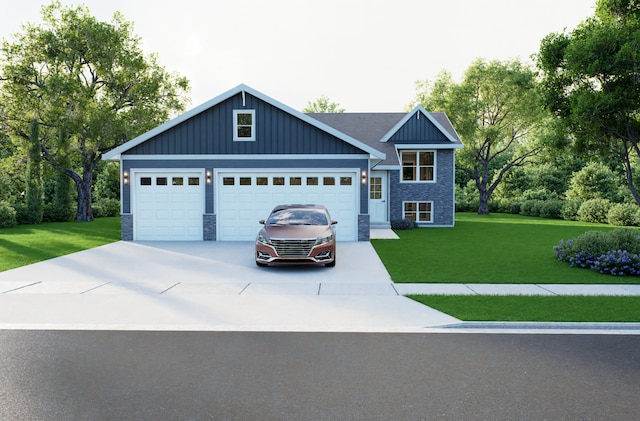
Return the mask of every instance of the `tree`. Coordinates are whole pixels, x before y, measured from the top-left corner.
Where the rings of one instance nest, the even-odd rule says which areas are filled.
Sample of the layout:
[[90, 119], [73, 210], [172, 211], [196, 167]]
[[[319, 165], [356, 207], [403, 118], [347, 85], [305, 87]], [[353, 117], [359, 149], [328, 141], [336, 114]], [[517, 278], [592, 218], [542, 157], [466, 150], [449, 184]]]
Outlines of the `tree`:
[[31, 123], [30, 128], [30, 135], [28, 141], [28, 156], [26, 172], [26, 180], [25, 203], [26, 207], [24, 217], [22, 222], [29, 224], [39, 224], [42, 220], [44, 207], [43, 200], [42, 160], [39, 137], [39, 126], [38, 121], [34, 119]]
[[[4, 41], [1, 50], [4, 56], [0, 68], [0, 97], [4, 122], [13, 134], [27, 138], [28, 122], [35, 117], [40, 123], [42, 153], [47, 162], [74, 181], [77, 192], [77, 221], [92, 221], [91, 200], [93, 172], [103, 153], [152, 128], [167, 120], [170, 113], [183, 110], [187, 101], [183, 95], [190, 89], [186, 78], [168, 72], [159, 65], [155, 55], [145, 56], [140, 47], [140, 39], [132, 34], [133, 26], [116, 11], [110, 23], [97, 21], [85, 6], [64, 8], [56, 1], [41, 9], [42, 21], [40, 25], [26, 24], [12, 42]], [[56, 145], [61, 127], [69, 134], [71, 166], [62, 164]]]
[[627, 185], [636, 203], [640, 205], [640, 197], [633, 176], [634, 160], [640, 156], [640, 3], [634, 0], [598, 0], [594, 17], [587, 19], [571, 32], [549, 34], [542, 40], [539, 52], [536, 56], [537, 65], [542, 74], [541, 89], [545, 107], [567, 125], [574, 137], [573, 145], [577, 152], [615, 157], [619, 165], [623, 167]]
[[448, 72], [441, 72], [434, 82], [417, 82], [417, 92], [416, 101], [430, 111], [442, 111], [447, 114], [465, 145], [464, 149], [457, 153], [456, 162], [456, 169], [466, 174], [474, 183], [479, 195], [478, 214], [489, 214], [488, 202], [491, 196], [509, 170], [528, 164], [543, 149], [536, 142], [542, 119], [536, 88], [535, 73], [517, 61], [500, 62], [477, 59], [467, 70], [461, 83], [455, 83]]
[[301, 111], [304, 113], [341, 113], [345, 112], [345, 109], [340, 107], [340, 103], [332, 102], [326, 95], [322, 95], [313, 102], [309, 101], [306, 107]]

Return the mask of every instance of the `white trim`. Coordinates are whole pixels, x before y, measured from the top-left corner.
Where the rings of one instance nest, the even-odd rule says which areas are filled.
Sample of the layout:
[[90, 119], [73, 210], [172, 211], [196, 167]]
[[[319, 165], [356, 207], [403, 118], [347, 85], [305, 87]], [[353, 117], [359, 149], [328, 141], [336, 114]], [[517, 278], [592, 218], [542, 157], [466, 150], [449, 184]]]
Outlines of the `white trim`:
[[[458, 144], [460, 142], [441, 125], [437, 121], [433, 116], [429, 113], [419, 104], [401, 120], [386, 134], [382, 137], [381, 142], [386, 142], [407, 122], [415, 115], [418, 113], [423, 114], [450, 142]], [[451, 147], [451, 145], [447, 145], [447, 146]], [[462, 145], [458, 146], [462, 148]]]
[[200, 155], [194, 154], [174, 155], [161, 155], [155, 154], [153, 155], [122, 155], [120, 159], [124, 161], [131, 160], [174, 160], [178, 161], [185, 160], [272, 160], [276, 159], [289, 160], [303, 159], [304, 160], [336, 160], [359, 159], [368, 159], [370, 155], [360, 154], [338, 154], [334, 155], [320, 154], [253, 154], [237, 155], [215, 154], [208, 154]]
[[[427, 149], [410, 149], [404, 150], [403, 148], [402, 152], [429, 152], [433, 153], [433, 180], [403, 180], [403, 166], [401, 156], [399, 152], [398, 156], [399, 166], [400, 167], [399, 182], [401, 183], [424, 184], [437, 183], [437, 168], [438, 170], [437, 161], [437, 152], [433, 150]], [[416, 162], [416, 175], [419, 179], [419, 171], [420, 167], [419, 162]], [[417, 157], [419, 161], [419, 153]]]
[[[403, 219], [407, 219], [405, 213], [405, 203], [412, 203], [416, 204], [416, 218], [415, 222], [418, 224], [432, 224], [434, 219], [434, 214], [435, 210], [433, 201], [425, 200], [418, 200], [416, 201], [411, 200], [402, 201], [402, 215]], [[419, 203], [428, 203], [431, 205], [430, 214], [430, 221], [418, 221], [420, 211], [419, 210]]]
[[465, 146], [463, 144], [459, 143], [451, 145], [449, 144], [440, 144], [423, 143], [419, 144], [395, 144], [396, 149], [422, 149], [426, 148], [431, 149], [444, 149], [448, 150], [453, 149], [461, 149]]
[[[233, 109], [233, 142], [255, 141], [256, 139], [255, 133], [256, 129], [255, 118], [255, 109]], [[251, 115], [251, 123], [250, 127], [251, 131], [251, 137], [238, 137], [238, 130], [239, 127], [238, 122], [238, 114], [247, 114]], [[249, 125], [239, 125], [242, 127], [249, 127]], [[244, 104], [244, 90], [243, 92], [243, 106]]]
[[107, 152], [102, 156], [104, 160], [119, 160], [121, 154], [161, 133], [166, 131], [220, 103], [242, 92], [246, 92], [265, 102], [278, 108], [305, 122], [318, 128], [329, 134], [330, 134], [370, 154], [375, 158], [384, 160], [387, 155], [307, 115], [281, 103], [243, 84], [240, 84], [234, 88], [182, 114], [167, 122], [162, 124], [147, 132]]

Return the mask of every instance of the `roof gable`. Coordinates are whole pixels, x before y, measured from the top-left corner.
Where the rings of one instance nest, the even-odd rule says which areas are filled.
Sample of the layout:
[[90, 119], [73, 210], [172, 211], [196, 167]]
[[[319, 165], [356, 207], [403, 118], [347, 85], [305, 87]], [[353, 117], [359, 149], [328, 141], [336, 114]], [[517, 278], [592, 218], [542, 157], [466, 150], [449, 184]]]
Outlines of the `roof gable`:
[[[458, 137], [446, 116], [442, 113], [438, 113], [440, 117], [444, 117], [441, 124], [436, 118], [436, 114], [428, 113], [421, 105], [417, 105], [412, 111], [408, 113], [379, 140], [382, 142], [406, 143], [447, 144], [453, 144], [452, 147], [461, 147], [462, 145]], [[444, 125], [448, 125], [450, 130], [445, 129]]]
[[[104, 154], [102, 159], [111, 160], [119, 160], [122, 153], [144, 153], [152, 143], [156, 143], [156, 148], [171, 153], [171, 147], [180, 149], [181, 153], [194, 153], [189, 151], [189, 141], [181, 141], [173, 136], [180, 128], [185, 128], [184, 132], [189, 132], [188, 126], [209, 115], [215, 107], [240, 107], [245, 105], [252, 106], [248, 102], [254, 101], [253, 104], [260, 102], [266, 103], [273, 110], [303, 122], [307, 132], [311, 131], [317, 136], [324, 135], [324, 139], [331, 138], [335, 143], [332, 149], [338, 152], [348, 146], [367, 153], [378, 159], [384, 159], [385, 155], [374, 148], [269, 97], [245, 85], [242, 84], [200, 105]], [[230, 142], [224, 153], [287, 153], [287, 150], [265, 151], [256, 148], [266, 147], [255, 142]], [[213, 153], [220, 152], [219, 150], [213, 150], [204, 153]], [[223, 134], [226, 139], [229, 134]], [[337, 143], [343, 143], [342, 148]], [[227, 120], [225, 127], [229, 125]]]

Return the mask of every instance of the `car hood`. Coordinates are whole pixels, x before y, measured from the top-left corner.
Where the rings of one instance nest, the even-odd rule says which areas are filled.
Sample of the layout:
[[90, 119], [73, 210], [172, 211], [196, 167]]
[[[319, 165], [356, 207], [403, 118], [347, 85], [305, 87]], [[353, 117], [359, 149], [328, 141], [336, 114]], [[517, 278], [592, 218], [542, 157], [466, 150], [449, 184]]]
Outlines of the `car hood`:
[[320, 225], [273, 225], [267, 226], [261, 229], [260, 233], [270, 238], [302, 239], [307, 238], [320, 238], [332, 235], [333, 231], [330, 226]]

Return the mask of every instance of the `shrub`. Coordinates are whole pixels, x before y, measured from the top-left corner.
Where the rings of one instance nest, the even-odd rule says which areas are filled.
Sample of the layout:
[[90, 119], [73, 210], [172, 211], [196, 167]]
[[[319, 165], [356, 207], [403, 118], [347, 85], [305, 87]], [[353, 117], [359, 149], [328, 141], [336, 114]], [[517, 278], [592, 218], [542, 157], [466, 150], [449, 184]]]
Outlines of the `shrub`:
[[579, 221], [598, 223], [607, 223], [607, 215], [612, 203], [607, 199], [590, 199], [583, 203], [578, 210], [577, 214]]
[[592, 162], [573, 174], [566, 192], [566, 198], [570, 200], [580, 200], [587, 201], [593, 199], [607, 199], [613, 201], [618, 200], [618, 192], [619, 178], [607, 166], [601, 163]]
[[562, 219], [563, 201], [558, 199], [550, 199], [545, 201], [544, 201], [541, 207], [540, 212], [540, 216], [544, 218], [557, 219]]
[[410, 230], [415, 228], [416, 227], [416, 223], [412, 220], [407, 219], [403, 219], [401, 220], [391, 221], [391, 228], [395, 230]]
[[525, 216], [540, 217], [541, 210], [544, 204], [544, 200], [534, 199], [529, 199], [531, 200], [526, 200], [521, 203], [520, 214]]
[[562, 207], [561, 214], [562, 219], [567, 220], [578, 221], [578, 211], [583, 202], [574, 200], [565, 200]]
[[8, 203], [4, 201], [0, 201], [0, 228], [15, 226], [17, 224], [16, 217], [16, 210]]
[[558, 260], [567, 262], [573, 267], [588, 268], [602, 273], [616, 276], [631, 275], [640, 275], [640, 232], [632, 229], [617, 229], [609, 232], [591, 231], [568, 241], [561, 240], [559, 245], [553, 247]]
[[502, 199], [493, 200], [489, 202], [490, 211], [499, 213], [520, 214], [521, 208], [521, 201], [513, 199], [501, 198]]
[[120, 204], [119, 200], [110, 198], [102, 198], [95, 201], [92, 205], [92, 212], [94, 217], [105, 217], [118, 216], [120, 213]]
[[638, 225], [638, 221], [637, 219], [639, 208], [637, 205], [629, 203], [621, 203], [612, 205], [607, 214], [607, 219], [609, 224], [619, 226], [631, 226]]
[[72, 205], [65, 208], [57, 206], [53, 203], [49, 203], [44, 206], [43, 222], [67, 222], [73, 220], [75, 217], [75, 210]]

